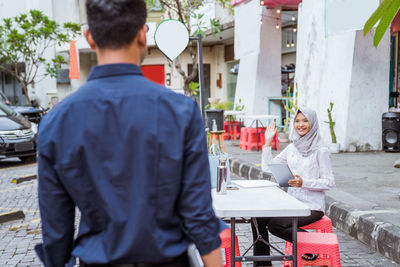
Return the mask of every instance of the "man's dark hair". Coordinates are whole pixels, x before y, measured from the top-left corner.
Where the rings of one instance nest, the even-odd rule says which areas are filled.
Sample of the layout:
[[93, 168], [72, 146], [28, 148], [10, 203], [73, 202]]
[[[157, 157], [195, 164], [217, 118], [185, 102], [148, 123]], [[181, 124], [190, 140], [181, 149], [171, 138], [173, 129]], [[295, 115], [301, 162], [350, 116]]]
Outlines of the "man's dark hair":
[[139, 30], [146, 22], [147, 13], [145, 1], [143, 0], [87, 0], [86, 5], [87, 18], [90, 31], [97, 46], [101, 49], [105, 48], [112, 49], [117, 49], [129, 44], [133, 41]]

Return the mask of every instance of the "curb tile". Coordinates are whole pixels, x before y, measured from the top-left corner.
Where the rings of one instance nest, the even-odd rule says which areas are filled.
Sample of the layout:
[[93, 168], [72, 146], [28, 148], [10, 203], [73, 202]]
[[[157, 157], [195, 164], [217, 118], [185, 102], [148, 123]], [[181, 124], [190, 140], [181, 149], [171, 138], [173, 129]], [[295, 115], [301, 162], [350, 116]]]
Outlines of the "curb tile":
[[0, 223], [3, 223], [15, 220], [24, 219], [25, 217], [25, 213], [24, 215], [23, 211], [19, 210], [19, 211], [8, 212], [4, 213], [0, 213]]
[[244, 164], [242, 163], [239, 170], [240, 175], [239, 176], [243, 177], [248, 179], [249, 177], [250, 166], [246, 164]]

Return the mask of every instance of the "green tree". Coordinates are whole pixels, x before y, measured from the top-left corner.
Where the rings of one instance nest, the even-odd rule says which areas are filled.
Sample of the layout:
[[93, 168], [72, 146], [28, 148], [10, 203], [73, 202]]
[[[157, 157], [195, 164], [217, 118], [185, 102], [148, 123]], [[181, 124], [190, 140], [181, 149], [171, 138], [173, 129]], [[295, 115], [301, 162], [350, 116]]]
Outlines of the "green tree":
[[374, 36], [374, 40], [373, 43], [376, 48], [379, 44], [386, 31], [395, 17], [400, 8], [400, 0], [383, 0], [378, 7], [370, 17], [367, 21], [364, 26], [364, 31], [363, 29], [364, 36], [371, 31], [374, 26], [378, 23]]
[[[210, 30], [206, 26], [206, 22], [203, 14], [198, 12], [200, 8], [211, 1], [207, 0], [146, 0], [148, 10], [153, 10], [161, 6], [162, 10], [164, 13], [165, 19], [176, 19], [182, 22], [188, 30], [190, 36], [196, 36], [200, 33], [204, 38], [206, 35], [206, 31]], [[170, 66], [174, 65], [175, 68], [184, 80], [184, 91], [186, 95], [192, 96], [195, 91], [190, 88], [191, 82], [195, 80], [198, 72], [198, 63], [196, 46], [194, 42], [190, 42], [188, 47], [192, 61], [193, 67], [191, 72], [187, 74], [182, 67], [179, 57], [172, 62], [170, 62]], [[210, 19], [211, 33], [214, 35], [221, 34], [220, 25], [219, 21], [215, 19]], [[231, 2], [228, 0], [215, 0], [215, 2], [225, 7]]]
[[[0, 24], [0, 71], [5, 71], [14, 77], [21, 85], [29, 103], [28, 86], [30, 85], [33, 87], [47, 76], [52, 77], [56, 77], [62, 64], [67, 64], [62, 56], [56, 56], [51, 59], [46, 59], [43, 54], [49, 49], [68, 42], [73, 38], [77, 36], [81, 28], [79, 24], [67, 22], [61, 26], [54, 21], [45, 16], [42, 11], [36, 10], [31, 10], [26, 14], [21, 14], [15, 17], [3, 19]], [[38, 75], [38, 71], [41, 66], [45, 67], [44, 75]]]

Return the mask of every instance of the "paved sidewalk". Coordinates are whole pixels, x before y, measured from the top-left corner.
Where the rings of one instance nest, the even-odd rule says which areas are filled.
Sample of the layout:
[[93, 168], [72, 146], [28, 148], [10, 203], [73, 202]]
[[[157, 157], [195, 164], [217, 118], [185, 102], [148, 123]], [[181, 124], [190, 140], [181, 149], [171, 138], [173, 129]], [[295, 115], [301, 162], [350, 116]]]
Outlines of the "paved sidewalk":
[[[394, 168], [393, 165], [396, 159], [400, 159], [400, 153], [370, 152], [358, 152], [356, 153], [347, 153], [331, 154], [333, 169], [335, 176], [335, 181], [338, 189], [364, 200], [369, 201], [387, 209], [395, 209], [400, 210], [400, 168]], [[227, 151], [232, 158], [236, 158], [260, 168], [261, 158], [261, 152], [241, 150], [239, 147], [239, 141], [225, 141]], [[281, 143], [281, 150], [287, 146], [287, 144]], [[273, 154], [278, 155], [277, 151], [273, 150]]]
[[[37, 181], [35, 180], [21, 183], [17, 185], [10, 182], [12, 179], [17, 177], [35, 174], [37, 168], [36, 164], [27, 165], [15, 164], [6, 164], [0, 161], [0, 204], [1, 212], [6, 211], [23, 210], [26, 216], [24, 220], [19, 220], [11, 222], [0, 224], [0, 266], [19, 266], [23, 267], [30, 266], [42, 266], [34, 251], [34, 245], [41, 242], [41, 225], [37, 202]], [[377, 253], [370, 249], [353, 238], [348, 236], [337, 230], [334, 231], [339, 235], [342, 264], [343, 267], [358, 266], [371, 266], [394, 267], [399, 266]], [[246, 248], [250, 246], [252, 237], [251, 230], [249, 225], [238, 224], [237, 226], [241, 252], [244, 252]], [[281, 247], [284, 247], [284, 242], [271, 236], [271, 241]], [[242, 266], [253, 266], [250, 262]], [[278, 263], [273, 266], [282, 266]], [[11, 168], [4, 168], [7, 166], [11, 166]]]
[[24, 165], [16, 164], [8, 164], [15, 167], [3, 168], [7, 163], [1, 162], [0, 177], [0, 213], [12, 211], [21, 210], [25, 213], [25, 219], [0, 224], [0, 266], [42, 266], [34, 251], [34, 245], [41, 242], [41, 229], [40, 218], [37, 201], [37, 180], [22, 183], [17, 185], [11, 182], [13, 178], [27, 175], [36, 174], [37, 164]]
[[[364, 245], [357, 240], [334, 228], [334, 232], [338, 235], [341, 260], [342, 267], [354, 267], [352, 266], [369, 267], [377, 266], [386, 267], [396, 267], [400, 266]], [[252, 240], [252, 235], [250, 225], [246, 224], [238, 224], [237, 227], [239, 243], [239, 248], [241, 253], [244, 253], [251, 244]], [[284, 251], [285, 243], [278, 238], [270, 235], [270, 241], [275, 246]], [[273, 267], [281, 267], [284, 262], [273, 262]], [[250, 267], [254, 265], [250, 262], [246, 262], [241, 266]], [[251, 250], [247, 255], [252, 255], [253, 251]], [[273, 251], [274, 256], [278, 254]]]
[[[345, 233], [360, 240], [374, 251], [377, 251], [400, 264], [400, 169], [393, 168], [394, 161], [399, 158], [400, 154], [376, 152], [374, 153], [348, 153], [332, 154], [332, 162], [337, 188], [326, 193], [327, 208], [326, 212], [336, 227]], [[260, 167], [261, 157], [261, 152], [253, 151], [246, 151], [239, 149], [239, 141], [226, 141], [227, 151], [231, 158], [231, 168], [233, 172], [247, 179], [273, 179], [270, 174], [262, 172]], [[274, 156], [279, 152], [273, 151]], [[287, 144], [281, 144], [284, 148]]]

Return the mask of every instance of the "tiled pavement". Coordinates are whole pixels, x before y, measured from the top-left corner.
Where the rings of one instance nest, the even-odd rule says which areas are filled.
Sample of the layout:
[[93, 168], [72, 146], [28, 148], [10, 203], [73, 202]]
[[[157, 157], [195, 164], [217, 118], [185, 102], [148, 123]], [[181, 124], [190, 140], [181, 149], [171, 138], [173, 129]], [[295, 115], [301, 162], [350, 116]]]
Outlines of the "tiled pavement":
[[[373, 267], [377, 266], [386, 267], [397, 267], [400, 266], [390, 260], [375, 252], [355, 239], [345, 234], [338, 230], [334, 229], [334, 232], [338, 235], [341, 260], [342, 267], [351, 267], [355, 266], [364, 267]], [[237, 224], [236, 227], [238, 232], [239, 246], [240, 252], [243, 253], [251, 245], [252, 237], [250, 225], [246, 224]], [[283, 252], [284, 250], [285, 243], [281, 240], [271, 235], [270, 236], [270, 241], [274, 246], [280, 248]], [[273, 262], [273, 267], [282, 266], [284, 262]], [[241, 266], [250, 267], [254, 265], [251, 263], [246, 263]], [[271, 253], [278, 255], [275, 251]], [[252, 255], [252, 250], [248, 252]]]
[[[11, 179], [22, 176], [36, 174], [36, 164], [24, 165], [4, 162], [0, 162], [0, 213], [23, 209], [26, 219], [0, 224], [0, 267], [7, 266], [42, 266], [34, 251], [34, 245], [41, 242], [40, 220], [37, 202], [37, 180], [25, 182], [18, 184], [11, 183]], [[358, 241], [348, 236], [337, 230], [335, 232], [339, 238], [342, 263], [343, 267], [358, 266], [368, 267], [369, 266], [398, 267], [399, 265], [393, 263], [389, 260], [373, 251]], [[252, 237], [250, 226], [243, 224], [238, 224], [237, 227], [240, 246], [240, 251], [244, 252], [246, 247], [250, 246]], [[271, 241], [283, 249], [284, 243], [276, 238], [271, 237]], [[242, 265], [245, 266], [252, 266], [251, 262]], [[281, 266], [281, 264], [277, 263], [273, 266]]]
[[9, 163], [1, 162], [0, 168], [0, 213], [21, 210], [25, 213], [25, 219], [6, 223], [0, 224], [0, 266], [42, 266], [34, 251], [34, 245], [41, 241], [40, 221], [37, 200], [37, 180], [17, 184], [11, 183], [11, 179], [36, 173], [36, 164], [12, 166], [15, 164]]

